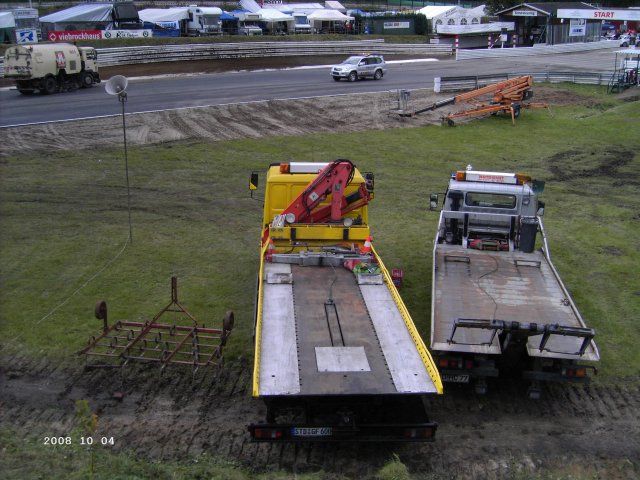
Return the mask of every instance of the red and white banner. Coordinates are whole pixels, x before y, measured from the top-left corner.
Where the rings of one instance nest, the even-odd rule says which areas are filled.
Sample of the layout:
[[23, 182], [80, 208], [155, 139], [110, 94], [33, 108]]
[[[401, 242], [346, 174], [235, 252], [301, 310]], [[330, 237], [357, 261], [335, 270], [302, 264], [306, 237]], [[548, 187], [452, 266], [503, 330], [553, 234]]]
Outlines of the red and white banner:
[[71, 42], [79, 40], [93, 40], [117, 38], [127, 38], [150, 37], [154, 34], [151, 29], [141, 29], [137, 30], [90, 30], [68, 31], [53, 31], [49, 32], [47, 37], [50, 42]]
[[632, 9], [606, 9], [598, 10], [576, 9], [557, 9], [557, 18], [589, 19], [604, 20], [640, 20], [640, 10]]
[[48, 32], [47, 37], [49, 41], [56, 42], [68, 42], [80, 40], [97, 40], [102, 38], [102, 30], [83, 30], [81, 31], [54, 31]]

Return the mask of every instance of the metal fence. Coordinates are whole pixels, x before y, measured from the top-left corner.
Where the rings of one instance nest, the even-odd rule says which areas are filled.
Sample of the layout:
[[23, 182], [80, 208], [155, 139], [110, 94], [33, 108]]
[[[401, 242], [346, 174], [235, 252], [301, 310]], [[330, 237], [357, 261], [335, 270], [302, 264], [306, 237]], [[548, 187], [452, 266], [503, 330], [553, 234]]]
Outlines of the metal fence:
[[521, 72], [519, 73], [505, 73], [477, 76], [439, 77], [435, 79], [434, 88], [435, 92], [456, 91], [463, 91], [472, 90], [520, 76], [531, 75], [535, 82], [560, 83], [567, 82], [579, 84], [604, 85], [608, 85], [613, 73], [599, 72], [539, 72], [535, 73], [527, 72]]
[[597, 41], [599, 42], [562, 44], [556, 45], [535, 45], [531, 47], [503, 48], [479, 49], [458, 49], [456, 53], [456, 60], [462, 60], [486, 58], [499, 58], [512, 57], [535, 56], [548, 55], [579, 52], [615, 48], [616, 44], [609, 41]]

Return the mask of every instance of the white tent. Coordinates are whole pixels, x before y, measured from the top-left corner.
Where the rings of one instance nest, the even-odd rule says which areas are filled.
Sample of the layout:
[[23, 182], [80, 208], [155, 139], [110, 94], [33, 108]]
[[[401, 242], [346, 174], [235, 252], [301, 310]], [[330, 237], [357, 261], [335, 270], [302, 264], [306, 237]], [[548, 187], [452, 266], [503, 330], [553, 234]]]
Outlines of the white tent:
[[175, 7], [171, 8], [149, 8], [138, 11], [140, 19], [144, 22], [154, 23], [163, 22], [175, 22], [190, 18], [189, 17], [188, 7]]
[[325, 3], [325, 8], [330, 9], [336, 10], [341, 12], [345, 12], [347, 10], [346, 9], [339, 1], [335, 0], [326, 0]]
[[341, 13], [337, 10], [321, 9], [320, 10], [316, 10], [307, 16], [309, 22], [315, 31], [319, 31], [323, 29], [323, 22], [336, 22], [343, 23], [353, 21], [355, 18]]
[[455, 10], [457, 7], [453, 5], [447, 6], [438, 6], [432, 5], [434, 6], [426, 6], [416, 12], [423, 15], [429, 20], [433, 18], [447, 13], [447, 12]]
[[336, 10], [323, 9], [319, 10], [316, 10], [306, 17], [311, 21], [342, 21], [342, 22], [354, 20], [354, 17], [343, 14]]
[[52, 23], [56, 24], [74, 22], [83, 22], [87, 23], [94, 22], [110, 22], [112, 19], [111, 13], [114, 5], [110, 3], [106, 4], [101, 4], [84, 4], [73, 7], [46, 15], [40, 18], [40, 23]]
[[0, 29], [9, 28], [15, 28], [15, 22], [13, 13], [11, 12], [2, 11], [1, 13], [0, 11]]
[[261, 21], [269, 23], [274, 22], [284, 22], [293, 21], [293, 16], [283, 13], [278, 10], [270, 8], [263, 8], [257, 11], [258, 14], [259, 12]]
[[271, 33], [275, 33], [281, 29], [276, 24], [283, 22], [287, 24], [287, 31], [294, 31], [294, 27], [295, 21], [293, 16], [286, 14], [275, 9], [269, 8], [260, 8], [257, 13], [258, 13], [260, 17], [260, 22], [264, 22], [268, 25], [268, 29]]

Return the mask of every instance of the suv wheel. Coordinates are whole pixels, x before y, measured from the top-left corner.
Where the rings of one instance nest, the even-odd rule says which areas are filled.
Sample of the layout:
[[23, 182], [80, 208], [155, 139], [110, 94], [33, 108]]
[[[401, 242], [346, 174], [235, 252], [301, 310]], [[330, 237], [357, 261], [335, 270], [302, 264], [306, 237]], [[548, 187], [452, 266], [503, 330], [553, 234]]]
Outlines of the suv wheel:
[[378, 80], [382, 78], [383, 74], [382, 70], [379, 70], [379, 69], [375, 71], [373, 78], [374, 80]]
[[348, 79], [350, 82], [354, 82], [358, 80], [358, 76], [356, 71], [351, 71], [348, 77]]

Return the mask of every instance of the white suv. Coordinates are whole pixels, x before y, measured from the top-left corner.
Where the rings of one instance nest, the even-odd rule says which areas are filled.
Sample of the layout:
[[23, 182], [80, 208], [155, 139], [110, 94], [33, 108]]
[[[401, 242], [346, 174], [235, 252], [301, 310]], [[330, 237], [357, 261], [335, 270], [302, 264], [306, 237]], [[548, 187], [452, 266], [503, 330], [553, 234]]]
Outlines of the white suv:
[[370, 77], [376, 80], [380, 80], [387, 71], [384, 59], [381, 55], [367, 55], [365, 56], [354, 56], [350, 57], [340, 64], [336, 65], [331, 68], [331, 75], [335, 81], [345, 78], [354, 83], [358, 79]]

